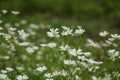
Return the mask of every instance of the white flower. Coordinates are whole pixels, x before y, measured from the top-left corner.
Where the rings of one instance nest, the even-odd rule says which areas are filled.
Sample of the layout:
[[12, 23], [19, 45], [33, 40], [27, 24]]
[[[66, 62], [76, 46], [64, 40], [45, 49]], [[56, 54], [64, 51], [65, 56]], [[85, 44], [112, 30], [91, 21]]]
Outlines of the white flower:
[[112, 80], [111, 75], [109, 74], [105, 74], [105, 76], [103, 80]]
[[46, 44], [40, 44], [41, 47], [46, 47], [48, 45]]
[[33, 29], [38, 29], [40, 27], [37, 25], [32, 23], [31, 25], [30, 23], [30, 28]]
[[2, 13], [5, 14], [9, 11], [6, 10], [2, 10]]
[[27, 46], [26, 51], [31, 54], [32, 52], [33, 54], [34, 50], [32, 47], [28, 47]]
[[69, 49], [70, 48], [69, 45], [65, 45], [64, 47], [63, 45], [59, 47], [61, 51], [65, 51]]
[[116, 51], [115, 49], [112, 49], [108, 50], [108, 55], [110, 58], [110, 59], [114, 61], [116, 58], [117, 57], [119, 57], [119, 51]]
[[64, 26], [62, 26], [63, 32], [62, 31], [62, 36], [64, 36], [71, 35], [73, 30], [68, 27]]
[[20, 46], [26, 46], [30, 45], [30, 42], [21, 42], [17, 44]]
[[5, 69], [9, 72], [13, 71], [14, 69], [10, 67], [8, 67]]
[[9, 78], [7, 75], [8, 74], [1, 74], [0, 72], [0, 80], [12, 80], [10, 79]]
[[61, 71], [61, 76], [65, 76], [63, 77], [67, 76], [68, 73], [64, 70]]
[[73, 56], [81, 55], [82, 54], [81, 50], [82, 51], [81, 49], [75, 50], [77, 49], [68, 49], [68, 53]]
[[36, 70], [40, 72], [42, 72], [48, 69], [47, 68], [46, 66], [42, 66], [41, 68], [41, 66], [36, 69]]
[[0, 72], [4, 74], [8, 72], [5, 70], [1, 70]]
[[90, 52], [84, 52], [82, 53], [86, 56], [91, 56], [92, 53]]
[[18, 32], [20, 36], [21, 39], [26, 40], [29, 35], [27, 32], [26, 34], [24, 30], [18, 30]]
[[67, 65], [76, 65], [76, 61], [72, 60], [64, 60], [64, 64]]
[[47, 44], [47, 47], [53, 48], [57, 46], [58, 45], [54, 42], [51, 42]]
[[108, 35], [109, 33], [106, 31], [102, 31], [104, 32], [100, 32], [99, 35], [99, 36], [103, 36], [103, 37]]
[[12, 14], [17, 15], [21, 13], [18, 11], [11, 11]]
[[15, 78], [17, 78], [17, 80], [28, 80], [30, 78], [26, 75], [19, 75]]
[[111, 37], [116, 39], [120, 39], [120, 35], [116, 34], [111, 34]]
[[78, 30], [77, 28], [74, 33], [75, 33], [75, 35], [83, 34], [85, 32], [84, 28], [83, 30], [81, 26], [78, 26]]
[[95, 42], [91, 39], [87, 39], [88, 44], [87, 42], [86, 46], [92, 46], [92, 47], [100, 49], [101, 47], [99, 43]]
[[25, 20], [21, 20], [21, 22], [20, 23], [24, 25], [25, 24], [28, 22]]
[[50, 78], [54, 76], [50, 73], [45, 73], [44, 76], [48, 78]]
[[1, 28], [0, 26], [0, 30], [3, 30], [2, 26]]
[[51, 28], [49, 33], [48, 31], [47, 34], [47, 35], [52, 38], [55, 37], [57, 38], [60, 37], [58, 30], [60, 29], [57, 28], [55, 29]]

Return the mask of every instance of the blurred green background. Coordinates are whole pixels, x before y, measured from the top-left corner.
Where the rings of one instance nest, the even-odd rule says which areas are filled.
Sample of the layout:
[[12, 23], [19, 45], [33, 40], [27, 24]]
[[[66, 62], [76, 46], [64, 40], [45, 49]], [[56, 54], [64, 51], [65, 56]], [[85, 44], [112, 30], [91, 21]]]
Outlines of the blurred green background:
[[80, 25], [78, 24], [85, 26], [86, 29], [88, 29], [88, 32], [93, 33], [93, 34], [99, 31], [104, 30], [120, 32], [120, 0], [0, 0], [0, 9], [3, 10], [1, 9], [13, 10], [17, 10], [21, 11], [21, 16], [26, 18], [32, 22], [40, 23], [39, 22], [50, 24], [57, 26], [66, 25], [70, 26], [73, 25]]

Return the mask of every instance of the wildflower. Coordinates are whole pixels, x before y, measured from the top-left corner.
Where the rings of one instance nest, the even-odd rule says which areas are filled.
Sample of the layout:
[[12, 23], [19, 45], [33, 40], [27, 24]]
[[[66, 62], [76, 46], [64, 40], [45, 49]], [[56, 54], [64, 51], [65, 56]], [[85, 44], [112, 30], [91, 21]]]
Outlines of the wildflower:
[[18, 11], [11, 11], [12, 14], [17, 15], [21, 13]]
[[25, 24], [28, 22], [25, 20], [21, 20], [21, 22], [20, 23], [24, 25]]
[[58, 45], [54, 42], [51, 42], [47, 44], [47, 47], [53, 48], [57, 46]]
[[111, 37], [116, 39], [120, 39], [120, 35], [116, 34], [111, 34]]
[[19, 75], [15, 78], [17, 78], [17, 80], [28, 80], [30, 78], [26, 75]]
[[2, 10], [2, 13], [5, 14], [9, 11], [6, 10]]
[[73, 60], [64, 60], [64, 64], [67, 65], [76, 65], [76, 62]]
[[83, 52], [84, 55], [88, 57], [89, 55], [90, 57], [92, 53], [90, 52]]
[[0, 74], [0, 80], [12, 80], [10, 79], [9, 78], [7, 75], [8, 74]]
[[78, 30], [77, 28], [74, 33], [76, 34], [74, 35], [79, 35], [84, 33], [85, 32], [84, 28], [83, 30], [81, 26], [78, 26]]
[[111, 75], [109, 74], [105, 74], [105, 76], [103, 80], [112, 80]]
[[99, 43], [95, 42], [91, 39], [87, 39], [88, 44], [87, 42], [86, 46], [92, 46], [92, 47], [100, 49], [101, 47]]
[[116, 49], [111, 49], [109, 50], [108, 51], [108, 55], [110, 58], [110, 59], [114, 61], [116, 57], [119, 57], [119, 51], [114, 50]]
[[63, 45], [59, 47], [61, 51], [65, 51], [69, 49], [70, 48], [69, 45], [65, 45], [64, 47]]
[[1, 28], [0, 26], [0, 30], [3, 30], [2, 26]]
[[20, 36], [21, 39], [26, 40], [29, 35], [27, 32], [26, 34], [24, 30], [18, 30], [18, 32]]
[[32, 47], [28, 47], [27, 46], [26, 51], [31, 54], [32, 52], [33, 54], [34, 50]]
[[8, 72], [5, 70], [1, 70], [0, 72], [4, 74]]
[[38, 29], [40, 27], [37, 25], [32, 23], [31, 25], [30, 23], [30, 28], [34, 29]]
[[68, 53], [73, 56], [81, 55], [82, 54], [81, 50], [82, 51], [81, 49], [75, 50], [77, 49], [68, 49]]
[[65, 76], [63, 77], [67, 76], [67, 74], [69, 73], [64, 70], [61, 71], [61, 76]]
[[14, 69], [10, 67], [8, 67], [5, 69], [9, 72], [13, 71]]
[[109, 33], [106, 31], [102, 32], [101, 33], [100, 31], [99, 36], [103, 36], [104, 37], [108, 35]]
[[44, 76], [48, 78], [50, 78], [54, 76], [50, 73], [45, 73]]
[[46, 66], [41, 66], [43, 67], [38, 67], [36, 70], [40, 72], [42, 72], [48, 69], [47, 68]]
[[55, 29], [51, 28], [49, 33], [48, 31], [47, 34], [47, 35], [52, 38], [55, 37], [57, 38], [60, 37], [58, 30], [60, 29], [57, 28]]
[[17, 44], [20, 46], [26, 46], [30, 45], [30, 42], [21, 42]]
[[64, 36], [71, 35], [73, 30], [65, 26], [62, 26], [63, 32], [62, 31], [62, 36]]

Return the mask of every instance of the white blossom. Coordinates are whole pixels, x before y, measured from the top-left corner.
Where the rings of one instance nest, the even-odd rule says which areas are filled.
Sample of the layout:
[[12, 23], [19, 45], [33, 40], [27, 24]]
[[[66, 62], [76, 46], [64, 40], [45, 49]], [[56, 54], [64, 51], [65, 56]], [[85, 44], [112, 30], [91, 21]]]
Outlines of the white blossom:
[[68, 27], [64, 26], [62, 26], [63, 31], [62, 32], [62, 36], [64, 36], [71, 35], [73, 30]]
[[17, 80], [28, 80], [30, 78], [26, 75], [19, 75], [15, 78], [17, 78]]
[[21, 13], [18, 11], [11, 11], [12, 14], [17, 15]]
[[58, 28], [54, 29], [52, 27], [48, 33], [47, 31], [47, 35], [52, 38], [55, 37], [57, 38], [60, 37], [58, 30], [60, 30]]
[[102, 31], [104, 32], [100, 32], [99, 35], [99, 36], [103, 36], [104, 37], [108, 35], [109, 33], [106, 31]]
[[85, 31], [86, 30], [82, 29], [82, 26], [78, 26], [78, 30], [77, 28], [74, 33], [76, 34], [74, 35], [79, 35], [84, 33]]

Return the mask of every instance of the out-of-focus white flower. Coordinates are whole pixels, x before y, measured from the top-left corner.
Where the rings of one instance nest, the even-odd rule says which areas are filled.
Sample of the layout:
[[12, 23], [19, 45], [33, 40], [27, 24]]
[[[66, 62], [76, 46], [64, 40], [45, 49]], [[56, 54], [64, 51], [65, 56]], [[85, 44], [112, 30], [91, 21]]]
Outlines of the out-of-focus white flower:
[[40, 44], [41, 47], [48, 47], [53, 48], [57, 46], [57, 43], [53, 42], [50, 42], [46, 44]]
[[73, 56], [81, 55], [82, 54], [82, 50], [81, 49], [75, 50], [77, 49], [68, 49], [68, 53]]
[[26, 69], [22, 66], [17, 66], [16, 69], [20, 71], [22, 71]]
[[20, 46], [26, 46], [30, 45], [30, 42], [21, 42], [17, 44]]
[[11, 11], [12, 14], [17, 15], [21, 13], [18, 11]]
[[26, 75], [19, 75], [15, 78], [17, 78], [17, 80], [28, 80], [30, 78]]
[[57, 46], [58, 45], [54, 42], [51, 42], [47, 44], [48, 47], [53, 48]]
[[68, 72], [64, 70], [61, 71], [61, 76], [65, 76], [63, 77], [67, 76]]
[[105, 76], [103, 80], [112, 80], [111, 75], [109, 74], [105, 74]]
[[5, 14], [9, 11], [6, 10], [2, 10], [2, 13]]
[[2, 35], [4, 36], [5, 40], [7, 40], [11, 39], [11, 35], [7, 34]]
[[26, 34], [24, 30], [18, 30], [18, 32], [20, 36], [21, 39], [26, 40], [27, 38], [28, 36], [29, 38], [29, 34], [27, 32]]
[[69, 49], [70, 48], [69, 45], [65, 45], [64, 47], [63, 45], [59, 47], [61, 51], [65, 51]]
[[20, 23], [24, 25], [25, 24], [28, 22], [25, 20], [21, 20], [21, 22]]
[[76, 65], [76, 61], [74, 60], [64, 60], [64, 64], [67, 65]]
[[7, 75], [8, 74], [1, 74], [0, 72], [0, 80], [12, 80], [10, 79], [9, 78]]
[[32, 52], [33, 54], [34, 50], [32, 47], [28, 47], [27, 46], [26, 51], [31, 54]]
[[0, 26], [0, 30], [3, 30], [2, 26], [1, 28]]
[[120, 39], [120, 35], [116, 34], [111, 34], [111, 37], [116, 39]]
[[30, 26], [30, 28], [34, 29], [38, 29], [40, 27], [38, 25], [31, 23], [33, 24], [28, 25]]
[[108, 50], [108, 55], [110, 58], [110, 59], [114, 61], [116, 58], [117, 56], [119, 59], [119, 51], [116, 51], [115, 49], [112, 49]]
[[88, 57], [89, 55], [90, 57], [92, 53], [90, 52], [83, 52], [84, 55]]
[[74, 35], [79, 35], [84, 33], [85, 31], [86, 30], [82, 29], [82, 26], [78, 26], [78, 30], [77, 28], [74, 33], [76, 34]]
[[104, 37], [108, 35], [109, 33], [106, 31], [102, 31], [104, 32], [100, 32], [99, 35], [99, 36], [103, 36]]
[[40, 72], [42, 72], [48, 69], [47, 68], [46, 66], [41, 66], [43, 67], [39, 66], [36, 70]]
[[46, 44], [40, 44], [41, 47], [46, 47], [48, 45]]
[[9, 72], [13, 71], [14, 69], [10, 67], [8, 67], [5, 69]]
[[62, 36], [64, 36], [71, 35], [73, 30], [68, 27], [64, 26], [62, 26], [63, 32], [62, 31]]
[[50, 78], [54, 76], [50, 73], [45, 73], [44, 76], [48, 78]]
[[101, 47], [99, 43], [95, 42], [91, 39], [87, 39], [87, 43], [86, 46], [90, 46], [100, 49]]
[[52, 38], [55, 37], [57, 38], [60, 37], [58, 30], [60, 29], [57, 28], [55, 29], [51, 28], [49, 33], [48, 31], [47, 34], [47, 35]]
[[46, 78], [48, 79], [44, 79], [47, 80], [55, 80], [52, 78]]
[[8, 73], [7, 72], [6, 70], [1, 70], [0, 72], [4, 74]]

